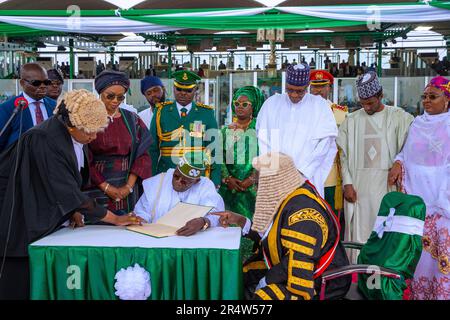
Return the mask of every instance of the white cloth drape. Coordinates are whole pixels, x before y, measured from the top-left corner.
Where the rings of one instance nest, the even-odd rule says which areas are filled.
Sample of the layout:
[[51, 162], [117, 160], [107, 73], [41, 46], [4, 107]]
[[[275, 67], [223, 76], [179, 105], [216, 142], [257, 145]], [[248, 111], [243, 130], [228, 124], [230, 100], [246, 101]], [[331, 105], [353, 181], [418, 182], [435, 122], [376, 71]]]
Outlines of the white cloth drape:
[[219, 10], [215, 11], [197, 12], [187, 12], [171, 14], [153, 15], [147, 17], [156, 17], [161, 18], [172, 17], [176, 18], [177, 17], [216, 17], [239, 16], [244, 16], [255, 15], [260, 14], [269, 10], [270, 8], [265, 7], [263, 8], [239, 9], [235, 10]]
[[121, 17], [58, 17], [36, 16], [0, 16], [0, 21], [6, 23], [32, 28], [60, 32], [70, 32], [96, 34], [120, 34], [121, 32], [140, 33], [157, 32], [174, 31], [183, 29], [183, 28], [164, 26], [138, 21], [128, 19]]
[[[273, 8], [283, 13], [294, 14], [345, 21], [366, 21], [370, 23], [394, 22], [399, 23], [417, 23], [435, 21], [450, 21], [450, 10], [439, 8], [424, 4], [415, 5], [370, 5], [320, 6], [276, 7], [251, 8], [230, 10], [216, 10], [210, 11], [174, 13], [142, 16], [151, 21], [151, 17], [173, 19], [178, 22], [187, 17], [201, 17], [214, 19], [222, 17], [239, 16], [243, 17], [261, 14]], [[189, 24], [184, 27], [175, 27], [159, 25], [133, 20], [121, 15], [119, 9], [116, 16], [85, 17], [25, 16], [0, 16], [0, 22], [18, 25], [25, 27], [61, 32], [71, 32], [95, 34], [119, 34], [123, 32], [143, 33], [175, 31], [189, 28]], [[264, 24], [259, 27], [264, 28]], [[287, 25], [282, 27], [289, 28]], [[215, 19], [210, 21], [214, 23]]]
[[415, 22], [446, 21], [450, 20], [450, 11], [448, 10], [426, 5], [367, 5], [355, 6], [349, 5], [347, 6], [316, 6], [294, 7], [279, 7], [278, 10], [288, 13], [305, 15], [328, 19], [358, 21], [368, 21], [369, 23], [375, 19], [375, 22], [396, 22], [400, 23]]
[[66, 246], [77, 247], [119, 247], [134, 248], [138, 247], [143, 248], [177, 248], [196, 249], [211, 248], [235, 250], [240, 248], [241, 228], [233, 227], [224, 228], [220, 227], [215, 228], [211, 228], [188, 237], [182, 236], [174, 236], [162, 238], [156, 238], [127, 230], [125, 227], [88, 225], [82, 228], [63, 228], [31, 244], [31, 246], [43, 246], [62, 247]]

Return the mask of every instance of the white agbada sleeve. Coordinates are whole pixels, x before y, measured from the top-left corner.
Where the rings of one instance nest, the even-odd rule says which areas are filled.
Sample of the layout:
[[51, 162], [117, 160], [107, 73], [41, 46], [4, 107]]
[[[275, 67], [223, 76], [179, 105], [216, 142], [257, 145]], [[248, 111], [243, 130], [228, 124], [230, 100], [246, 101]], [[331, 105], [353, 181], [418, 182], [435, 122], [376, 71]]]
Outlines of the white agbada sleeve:
[[315, 186], [321, 195], [324, 196], [324, 183], [331, 170], [337, 151], [335, 140], [338, 134], [338, 130], [333, 113], [326, 100], [322, 99], [313, 99], [315, 111], [319, 111], [319, 115], [318, 117], [319, 123], [311, 123], [311, 130], [313, 130], [312, 141], [313, 146], [312, 150], [308, 150], [302, 163], [306, 164], [301, 171]]
[[338, 136], [336, 140], [337, 144], [341, 150], [340, 155], [341, 166], [341, 170], [343, 185], [353, 184], [350, 167], [350, 160], [349, 156], [351, 151], [350, 150], [351, 146], [349, 145], [348, 128], [348, 124], [350, 117], [347, 117], [344, 121], [340, 126]]
[[264, 102], [256, 120], [256, 126], [255, 126], [257, 134], [258, 139], [259, 155], [265, 154], [271, 151], [271, 136], [270, 132], [271, 130], [269, 122], [270, 108], [274, 107], [272, 102], [278, 97], [272, 96]]
[[410, 114], [402, 110], [395, 113], [398, 119], [397, 140], [397, 145], [400, 150], [402, 150], [408, 135], [409, 129], [411, 125], [414, 120], [414, 117]]
[[397, 153], [397, 155], [394, 159], [394, 163], [396, 161], [400, 161], [403, 165], [404, 159], [403, 152], [403, 148], [398, 155]]
[[304, 168], [302, 173], [309, 179], [314, 176], [317, 171], [323, 166], [324, 171], [331, 171], [327, 169], [329, 165], [329, 155], [332, 154], [333, 156], [333, 161], [337, 151], [337, 149], [334, 137], [327, 137], [319, 140], [313, 152], [313, 156], [309, 162], [309, 164]]
[[142, 195], [136, 204], [134, 209], [134, 213], [138, 216], [144, 219], [147, 223], [152, 223], [151, 211], [152, 211], [159, 185], [160, 185], [161, 174], [147, 179], [143, 180], [143, 187], [144, 191]]
[[[202, 182], [198, 189], [201, 194], [201, 199], [200, 197], [199, 205], [211, 206], [214, 207], [210, 212], [219, 212], [225, 210], [224, 202], [221, 196], [216, 190], [214, 183], [210, 180], [206, 178], [202, 178]], [[206, 217], [211, 221], [211, 227], [217, 227], [219, 224], [219, 217], [215, 215], [207, 214]]]
[[[138, 201], [135, 206], [134, 212], [149, 223], [153, 223], [151, 214], [158, 193], [158, 189], [161, 183], [160, 198], [155, 209], [155, 221], [165, 214], [180, 201], [195, 204], [213, 207], [212, 212], [225, 211], [224, 201], [217, 191], [213, 182], [207, 178], [202, 177], [200, 182], [184, 193], [179, 193], [174, 191], [171, 183], [174, 169], [169, 169], [164, 175], [160, 174], [143, 181], [144, 192]], [[210, 220], [212, 228], [219, 225], [219, 217], [214, 215], [205, 216]], [[161, 178], [164, 177], [162, 185]]]

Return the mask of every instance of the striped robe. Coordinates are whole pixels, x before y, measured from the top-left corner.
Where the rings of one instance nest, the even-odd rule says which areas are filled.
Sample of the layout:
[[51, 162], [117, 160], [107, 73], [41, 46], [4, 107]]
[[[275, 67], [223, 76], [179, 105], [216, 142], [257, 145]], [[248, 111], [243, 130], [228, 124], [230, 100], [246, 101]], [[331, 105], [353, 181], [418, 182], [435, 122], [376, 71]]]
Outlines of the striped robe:
[[[246, 298], [269, 300], [275, 299], [284, 300], [294, 300], [301, 299], [308, 300], [317, 298], [320, 291], [321, 278], [314, 276], [322, 256], [334, 246], [338, 233], [336, 226], [329, 215], [323, 201], [311, 185], [306, 183], [293, 192], [283, 201], [276, 214], [269, 232], [266, 237], [261, 240], [260, 235], [252, 230], [247, 236], [259, 242], [259, 248], [255, 253], [244, 265], [244, 281]], [[333, 280], [328, 283], [326, 295], [327, 298], [336, 298], [345, 295], [350, 285], [350, 277]], [[348, 260], [344, 249], [339, 241], [329, 269], [348, 265]], [[258, 283], [265, 276], [265, 285], [257, 289]]]

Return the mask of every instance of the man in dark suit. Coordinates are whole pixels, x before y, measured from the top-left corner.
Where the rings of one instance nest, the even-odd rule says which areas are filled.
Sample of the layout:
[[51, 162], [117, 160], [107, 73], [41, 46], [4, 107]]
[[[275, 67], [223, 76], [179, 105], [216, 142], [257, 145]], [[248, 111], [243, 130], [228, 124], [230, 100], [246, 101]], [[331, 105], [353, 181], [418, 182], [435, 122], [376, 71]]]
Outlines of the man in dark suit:
[[[27, 63], [22, 66], [20, 72], [21, 77], [20, 82], [23, 92], [21, 95], [13, 97], [0, 105], [0, 129], [3, 128], [13, 112], [15, 107], [14, 102], [18, 97], [24, 97], [28, 102], [28, 107], [22, 111], [24, 114], [18, 113], [0, 138], [0, 153], [4, 150], [18, 139], [20, 135], [34, 126], [39, 124], [52, 116], [56, 102], [52, 99], [45, 97], [47, 93], [47, 88], [51, 83], [44, 68], [36, 63]], [[22, 116], [22, 123], [20, 126], [21, 120]]]

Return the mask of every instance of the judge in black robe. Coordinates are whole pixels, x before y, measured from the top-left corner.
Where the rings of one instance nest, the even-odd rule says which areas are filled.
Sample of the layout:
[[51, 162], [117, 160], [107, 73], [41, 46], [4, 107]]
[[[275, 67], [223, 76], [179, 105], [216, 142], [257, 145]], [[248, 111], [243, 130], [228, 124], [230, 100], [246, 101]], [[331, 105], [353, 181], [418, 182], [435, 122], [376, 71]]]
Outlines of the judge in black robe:
[[3, 264], [0, 282], [0, 299], [27, 299], [29, 295], [29, 278], [28, 245], [56, 230], [77, 212], [87, 216], [92, 220], [102, 221], [118, 225], [139, 224], [141, 219], [132, 215], [119, 217], [101, 206], [80, 191], [82, 186], [89, 179], [88, 164], [84, 156], [84, 167], [79, 171], [82, 160], [78, 160], [75, 151], [75, 141], [84, 145], [95, 139], [97, 133], [108, 124], [106, 111], [103, 104], [93, 95], [85, 90], [76, 90], [66, 94], [67, 106], [63, 99], [56, 108], [57, 114], [27, 132], [13, 145], [0, 155], [0, 269]]
[[[326, 270], [348, 265], [349, 262], [339, 236], [340, 226], [337, 218], [327, 203], [322, 199], [317, 191], [296, 168], [291, 158], [283, 154], [274, 153], [270, 155], [261, 155], [253, 164], [259, 173], [258, 189], [255, 214], [252, 221], [239, 214], [228, 211], [213, 214], [220, 216], [220, 225], [238, 224], [243, 230], [243, 234], [258, 244], [257, 250], [245, 263], [243, 268], [245, 299], [276, 300], [303, 300], [318, 299], [322, 284], [321, 275]], [[347, 276], [330, 281], [325, 294], [326, 299], [338, 299], [345, 295], [351, 285], [351, 278]], [[264, 168], [259, 162], [267, 164]]]

